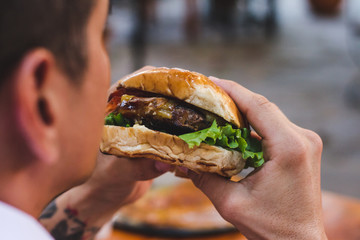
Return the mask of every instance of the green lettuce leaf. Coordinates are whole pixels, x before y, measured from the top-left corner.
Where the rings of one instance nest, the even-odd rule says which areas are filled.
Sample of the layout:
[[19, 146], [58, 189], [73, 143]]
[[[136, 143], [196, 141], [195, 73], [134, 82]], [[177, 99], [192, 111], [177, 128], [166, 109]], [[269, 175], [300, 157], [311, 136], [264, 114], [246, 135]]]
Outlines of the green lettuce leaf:
[[120, 113], [116, 114], [115, 113], [111, 113], [105, 117], [105, 125], [110, 125], [126, 127], [130, 127], [132, 126], [131, 122], [127, 119]]
[[216, 121], [214, 121], [211, 127], [206, 129], [201, 130], [196, 132], [180, 135], [179, 137], [183, 140], [188, 143], [189, 147], [192, 148], [195, 146], [199, 146], [201, 142], [206, 142], [207, 144], [214, 145], [221, 134], [221, 130], [218, 127]]
[[263, 156], [261, 142], [256, 139], [250, 137], [250, 130], [245, 128], [243, 129], [234, 129], [232, 125], [228, 124], [225, 126], [218, 126], [215, 120], [210, 128], [204, 129], [196, 132], [180, 135], [179, 137], [186, 142], [191, 149], [195, 146], [199, 146], [203, 142], [212, 145], [219, 146], [224, 148], [233, 150], [238, 151], [242, 153], [242, 157], [246, 160], [246, 168], [251, 167], [256, 168], [261, 166], [265, 162]]

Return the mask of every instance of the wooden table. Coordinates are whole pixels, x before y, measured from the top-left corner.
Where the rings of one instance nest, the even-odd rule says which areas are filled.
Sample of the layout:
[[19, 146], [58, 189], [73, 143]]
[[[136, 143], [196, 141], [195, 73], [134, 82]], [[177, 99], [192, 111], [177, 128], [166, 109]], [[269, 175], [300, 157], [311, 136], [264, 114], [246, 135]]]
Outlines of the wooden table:
[[[360, 240], [360, 201], [355, 199], [350, 198], [336, 194], [327, 192], [323, 192], [323, 198], [324, 220], [326, 232], [329, 240]], [[184, 239], [166, 238], [153, 238], [135, 234], [123, 232], [124, 231], [113, 230], [110, 224], [102, 230], [102, 234], [96, 239], [101, 240], [246, 240], [245, 237], [238, 233], [227, 234], [220, 236], [193, 239], [189, 238]]]
[[360, 240], [360, 202], [359, 200], [344, 196], [329, 192], [323, 191], [322, 199], [323, 203], [324, 223], [326, 232], [329, 240]]
[[186, 238], [182, 239], [178, 238], [159, 238], [145, 237], [145, 236], [128, 233], [116, 230], [112, 230], [107, 237], [103, 238], [100, 239], [103, 240], [246, 240], [246, 238], [242, 235], [238, 233], [227, 234], [225, 235], [213, 237], [199, 238]]

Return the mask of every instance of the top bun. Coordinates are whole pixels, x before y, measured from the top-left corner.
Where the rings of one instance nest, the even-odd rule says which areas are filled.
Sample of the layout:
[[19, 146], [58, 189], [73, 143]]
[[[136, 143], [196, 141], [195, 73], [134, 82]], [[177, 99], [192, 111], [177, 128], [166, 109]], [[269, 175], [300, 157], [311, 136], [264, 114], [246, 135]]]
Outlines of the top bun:
[[239, 128], [245, 128], [246, 124], [232, 99], [224, 91], [205, 76], [199, 73], [176, 68], [168, 68], [162, 67], [135, 73], [127, 76], [119, 80], [117, 86], [136, 89], [159, 94], [166, 96], [173, 97], [213, 113], [221, 117]]

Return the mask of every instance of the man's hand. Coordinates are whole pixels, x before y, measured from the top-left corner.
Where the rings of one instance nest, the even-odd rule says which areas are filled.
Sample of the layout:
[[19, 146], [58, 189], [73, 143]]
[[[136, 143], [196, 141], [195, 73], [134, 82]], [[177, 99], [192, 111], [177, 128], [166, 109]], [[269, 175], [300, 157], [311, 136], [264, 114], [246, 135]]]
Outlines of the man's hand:
[[231, 81], [222, 80], [211, 78], [214, 82], [225, 90], [237, 104], [240, 110], [246, 117], [262, 142], [263, 149], [266, 162], [263, 167], [237, 183], [213, 174], [197, 174], [189, 171], [190, 177], [198, 188], [206, 194], [224, 218], [235, 225], [248, 239], [326, 239], [323, 226], [322, 215], [320, 180], [320, 167], [322, 147], [322, 142], [319, 136], [313, 132], [299, 127], [289, 121], [276, 105], [270, 102], [264, 97], [254, 93]]
[[[126, 158], [121, 158], [111, 155], [106, 155], [99, 152], [97, 166], [92, 176], [86, 183], [79, 187], [88, 189], [92, 199], [97, 202], [104, 202], [105, 205], [110, 206], [115, 210], [119, 209], [122, 206], [135, 201], [143, 195], [150, 187], [153, 179], [170, 170], [171, 166], [155, 160], [138, 158], [134, 159]], [[91, 209], [92, 214], [95, 209]]]

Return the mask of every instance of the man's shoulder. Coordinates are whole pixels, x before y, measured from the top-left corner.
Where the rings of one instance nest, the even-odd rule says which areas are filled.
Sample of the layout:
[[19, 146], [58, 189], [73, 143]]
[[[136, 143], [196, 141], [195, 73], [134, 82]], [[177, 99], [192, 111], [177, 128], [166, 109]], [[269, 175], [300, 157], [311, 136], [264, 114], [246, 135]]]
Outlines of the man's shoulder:
[[0, 201], [0, 239], [5, 239], [9, 240], [16, 239], [27, 239], [50, 240], [54, 239], [50, 235], [42, 226], [38, 221], [31, 216], [14, 207], [10, 205]]

